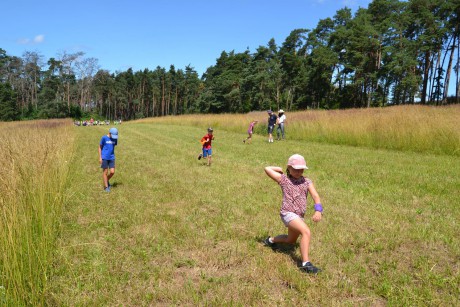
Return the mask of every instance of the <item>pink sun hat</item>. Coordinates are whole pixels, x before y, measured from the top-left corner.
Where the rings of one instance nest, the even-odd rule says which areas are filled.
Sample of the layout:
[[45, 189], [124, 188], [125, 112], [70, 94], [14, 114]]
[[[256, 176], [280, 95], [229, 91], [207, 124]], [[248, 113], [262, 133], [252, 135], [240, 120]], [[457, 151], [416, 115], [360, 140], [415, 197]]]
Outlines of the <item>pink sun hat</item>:
[[290, 157], [289, 157], [287, 165], [290, 166], [295, 169], [308, 169], [307, 165], [306, 167], [306, 162], [303, 156], [302, 156], [298, 154], [295, 154]]

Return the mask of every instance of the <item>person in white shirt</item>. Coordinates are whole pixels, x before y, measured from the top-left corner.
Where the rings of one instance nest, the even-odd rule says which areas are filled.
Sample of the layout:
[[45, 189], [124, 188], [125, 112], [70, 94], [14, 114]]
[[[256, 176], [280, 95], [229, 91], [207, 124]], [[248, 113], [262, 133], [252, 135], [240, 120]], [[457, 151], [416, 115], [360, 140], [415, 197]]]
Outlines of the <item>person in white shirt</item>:
[[277, 130], [277, 140], [280, 140], [280, 134], [283, 140], [284, 138], [285, 140], [285, 127], [286, 117], [283, 110], [281, 108], [279, 111], [278, 118], [278, 122], [277, 120], [278, 125]]

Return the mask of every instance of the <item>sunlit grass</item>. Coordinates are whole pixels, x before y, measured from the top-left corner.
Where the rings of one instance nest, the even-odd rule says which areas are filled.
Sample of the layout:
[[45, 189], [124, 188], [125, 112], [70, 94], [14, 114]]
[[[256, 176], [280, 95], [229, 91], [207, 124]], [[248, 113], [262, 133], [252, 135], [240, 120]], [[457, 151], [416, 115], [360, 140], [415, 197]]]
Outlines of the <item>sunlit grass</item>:
[[72, 154], [73, 138], [69, 121], [36, 121], [32, 122], [0, 124], [0, 305], [40, 305], [44, 303], [44, 294], [49, 276], [49, 268], [55, 248], [55, 242], [60, 221], [63, 202], [63, 192], [66, 180], [68, 162]]
[[[41, 121], [26, 123], [0, 123], [0, 305], [106, 306], [191, 305], [325, 305], [458, 305], [460, 300], [460, 243], [457, 231], [460, 218], [460, 202], [458, 107], [438, 108], [412, 106], [380, 109], [336, 111], [311, 111], [288, 113], [287, 140], [270, 144], [266, 142], [266, 112], [257, 112], [241, 115], [200, 115], [147, 119], [118, 126], [120, 138], [116, 151], [117, 165], [111, 194], [103, 192], [101, 171], [97, 155], [97, 144], [110, 127], [71, 127], [64, 121]], [[325, 208], [324, 220], [318, 224], [308, 222], [312, 230], [311, 258], [324, 271], [316, 277], [303, 274], [297, 269], [299, 258], [298, 246], [273, 251], [260, 244], [264, 237], [286, 232], [278, 216], [281, 199], [280, 188], [264, 174], [263, 168], [268, 165], [284, 166], [292, 153], [301, 153], [306, 157], [309, 168], [306, 175], [314, 181]], [[199, 141], [208, 126], [214, 127], [213, 164], [210, 168], [196, 158], [201, 148]], [[248, 124], [253, 120], [259, 120], [252, 145], [243, 144]]]
[[[319, 110], [300, 111], [287, 113], [286, 134], [289, 139], [355, 146], [441, 154], [460, 156], [460, 106], [455, 105], [446, 107], [412, 106], [401, 106], [385, 108], [358, 109], [329, 111]], [[267, 112], [253, 112], [248, 114], [236, 115], [225, 114], [200, 116], [192, 115], [154, 119], [155, 122], [173, 123], [177, 125], [189, 125], [201, 127], [211, 126], [228, 131], [244, 133], [251, 120], [258, 120], [259, 124], [255, 128], [255, 134], [266, 135]], [[149, 122], [153, 119], [145, 119], [144, 122]]]
[[[457, 157], [333, 145], [314, 142], [290, 140], [268, 144], [264, 136], [256, 135], [251, 145], [242, 144], [246, 130], [236, 132], [223, 130], [224, 124], [242, 120], [245, 127], [248, 118], [237, 116], [195, 116], [196, 122], [176, 122], [165, 119], [119, 125], [120, 139], [116, 150], [117, 166], [111, 194], [103, 193], [96, 146], [101, 136], [107, 132], [105, 127], [77, 127], [76, 153], [72, 165], [72, 196], [67, 203], [51, 282], [47, 295], [47, 304], [92, 306], [107, 305], [137, 306], [174, 305], [383, 305], [459, 305], [459, 267], [460, 243], [457, 231], [460, 214], [459, 204], [460, 168]], [[274, 251], [261, 245], [261, 240], [267, 236], [286, 232], [278, 216], [281, 199], [280, 188], [264, 174], [263, 167], [269, 165], [284, 166], [291, 153], [301, 153], [306, 157], [309, 168], [306, 175], [313, 180], [325, 207], [324, 220], [317, 225], [306, 219], [312, 230], [311, 258], [324, 271], [316, 277], [305, 275], [297, 269], [299, 258], [298, 246]], [[196, 158], [201, 148], [199, 141], [207, 125], [214, 125], [213, 164], [210, 168]], [[308, 216], [312, 215], [310, 198]]]

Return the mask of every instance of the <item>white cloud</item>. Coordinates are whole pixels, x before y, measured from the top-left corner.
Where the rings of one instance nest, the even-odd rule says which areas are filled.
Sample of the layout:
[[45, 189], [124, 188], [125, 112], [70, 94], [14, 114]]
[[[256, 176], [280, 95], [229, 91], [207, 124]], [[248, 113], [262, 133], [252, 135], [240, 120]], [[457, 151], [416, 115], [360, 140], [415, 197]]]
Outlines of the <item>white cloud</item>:
[[44, 40], [44, 36], [45, 35], [41, 34], [36, 36], [35, 37], [33, 41], [35, 43], [42, 43]]
[[38, 35], [36, 35], [32, 40], [28, 38], [21, 38], [17, 40], [18, 44], [25, 45], [30, 45], [39, 44], [43, 42], [44, 42], [45, 36], [42, 34]]

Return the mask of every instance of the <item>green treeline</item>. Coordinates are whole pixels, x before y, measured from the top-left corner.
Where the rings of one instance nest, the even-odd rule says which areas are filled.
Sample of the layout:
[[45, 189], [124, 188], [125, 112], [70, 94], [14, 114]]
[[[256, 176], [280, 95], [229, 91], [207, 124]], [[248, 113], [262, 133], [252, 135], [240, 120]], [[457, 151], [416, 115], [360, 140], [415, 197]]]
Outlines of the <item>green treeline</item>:
[[[65, 52], [46, 61], [38, 52], [26, 52], [20, 57], [8, 55], [6, 51], [0, 48], [0, 120], [73, 117], [78, 119], [92, 112], [102, 118], [127, 120], [147, 117], [196, 113], [248, 112], [254, 110], [274, 109], [297, 110], [309, 108], [334, 109], [409, 104], [414, 103], [440, 105], [460, 102], [460, 28], [460, 2], [456, 0], [374, 0], [367, 9], [361, 8], [353, 14], [349, 8], [340, 9], [333, 17], [320, 20], [315, 29], [294, 29], [279, 47], [273, 39], [253, 52], [247, 50], [240, 53], [223, 51], [214, 64], [200, 77], [192, 66], [178, 69], [172, 64], [168, 70], [159, 66], [154, 70], [134, 71], [130, 69], [113, 73], [100, 68], [96, 58], [86, 58], [83, 52], [71, 54]], [[447, 97], [450, 84], [456, 89], [454, 95]]]

